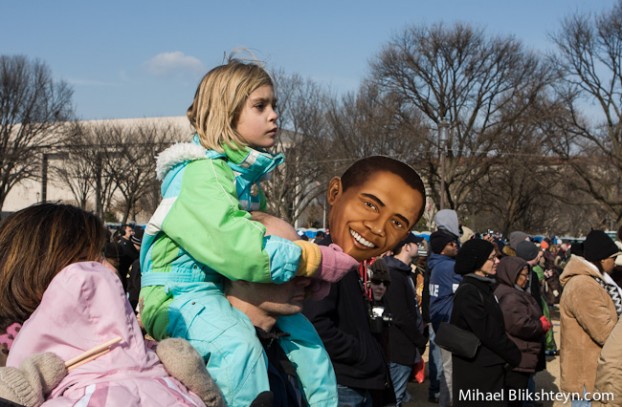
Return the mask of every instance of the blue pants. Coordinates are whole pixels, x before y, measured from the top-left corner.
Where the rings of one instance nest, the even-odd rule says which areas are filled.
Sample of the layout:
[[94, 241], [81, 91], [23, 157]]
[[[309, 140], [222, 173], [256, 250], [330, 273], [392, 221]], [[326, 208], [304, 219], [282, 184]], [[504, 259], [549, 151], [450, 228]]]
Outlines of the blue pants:
[[409, 366], [395, 363], [389, 363], [389, 367], [391, 378], [393, 385], [395, 393], [396, 399], [396, 405], [399, 407], [404, 401], [408, 381], [410, 376], [412, 372], [413, 366]]
[[339, 407], [372, 407], [372, 398], [370, 392], [366, 390], [359, 390], [340, 385], [337, 386], [338, 391], [339, 403]]
[[[168, 308], [168, 332], [171, 337], [181, 337], [187, 339], [205, 360], [210, 374], [222, 392], [228, 406], [239, 406], [248, 407], [259, 393], [269, 390], [267, 367], [267, 361], [263, 348], [249, 319], [244, 314], [232, 307], [220, 289], [216, 284], [202, 282], [196, 284], [170, 285], [169, 291], [174, 297]], [[295, 367], [309, 405], [335, 406], [337, 402], [337, 392], [336, 379], [330, 359], [319, 336], [310, 322], [301, 313], [281, 318], [277, 323], [282, 330], [291, 335], [285, 339], [280, 339], [280, 344]]]
[[434, 341], [435, 336], [435, 332], [431, 324], [429, 326], [429, 362], [428, 360], [429, 378], [430, 381], [428, 394], [429, 398], [438, 398], [440, 391], [440, 381], [443, 374], [442, 359], [440, 352], [440, 350]]

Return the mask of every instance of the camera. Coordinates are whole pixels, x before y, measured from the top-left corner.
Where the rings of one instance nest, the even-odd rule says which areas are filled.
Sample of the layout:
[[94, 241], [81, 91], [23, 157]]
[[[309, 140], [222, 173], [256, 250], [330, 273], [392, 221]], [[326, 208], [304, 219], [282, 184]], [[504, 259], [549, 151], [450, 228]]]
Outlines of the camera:
[[376, 334], [380, 334], [386, 326], [390, 325], [393, 319], [391, 314], [385, 310], [385, 306], [379, 306], [375, 305], [370, 307], [369, 313], [371, 333]]

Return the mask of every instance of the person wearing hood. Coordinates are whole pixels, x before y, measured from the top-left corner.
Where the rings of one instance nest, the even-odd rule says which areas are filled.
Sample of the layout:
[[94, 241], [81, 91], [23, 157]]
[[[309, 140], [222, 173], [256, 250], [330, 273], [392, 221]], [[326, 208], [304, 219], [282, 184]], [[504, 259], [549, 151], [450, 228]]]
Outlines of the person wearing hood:
[[[163, 359], [162, 341], [154, 352], [145, 341], [139, 325], [114, 268], [101, 256], [106, 237], [103, 222], [94, 215], [72, 205], [43, 203], [20, 210], [5, 220], [0, 228], [0, 321], [13, 321], [23, 325], [11, 346], [5, 367], [0, 369], [0, 397], [25, 405], [127, 407], [175, 405], [190, 407], [209, 405], [224, 405], [220, 392], [212, 382], [203, 397], [188, 391], [189, 383], [172, 372], [187, 371], [186, 378], [209, 378], [201, 357], [194, 351], [195, 358], [185, 359], [176, 345]], [[178, 366], [171, 370], [172, 365], [165, 363], [165, 359]], [[102, 344], [99, 354], [92, 350]], [[78, 235], [81, 239], [66, 239]], [[181, 339], [167, 339], [168, 343]]]
[[[621, 253], [613, 241], [603, 230], [592, 230], [586, 237], [582, 247], [583, 257], [573, 254], [560, 277], [560, 282], [564, 288], [560, 303], [561, 346], [560, 356], [561, 390], [568, 392], [593, 392], [599, 355], [602, 348], [616, 324], [622, 311], [621, 297], [619, 288], [613, 281], [609, 275], [615, 267], [615, 257]], [[573, 400], [573, 406], [590, 406], [590, 400]]]
[[521, 360], [521, 352], [505, 333], [504, 318], [494, 293], [496, 268], [499, 262], [493, 243], [480, 239], [475, 239], [466, 242], [458, 252], [456, 257], [455, 272], [464, 276], [463, 280], [455, 294], [451, 324], [473, 333], [482, 342], [474, 356], [471, 360], [453, 353], [453, 403], [460, 406], [505, 405], [503, 398], [505, 364], [517, 367]]
[[[514, 395], [519, 394], [519, 390], [527, 389], [530, 375], [536, 372], [539, 356], [542, 349], [542, 342], [543, 336], [551, 327], [550, 321], [541, 314], [540, 308], [532, 295], [527, 290], [529, 279], [529, 267], [526, 261], [519, 257], [508, 256], [501, 259], [497, 268], [497, 275], [496, 279], [498, 284], [494, 292], [499, 302], [499, 306], [503, 314], [506, 334], [517, 346], [521, 352], [521, 363], [513, 369], [506, 372], [505, 383], [506, 390], [513, 390]], [[508, 405], [520, 407], [524, 401], [519, 398], [508, 401]]]

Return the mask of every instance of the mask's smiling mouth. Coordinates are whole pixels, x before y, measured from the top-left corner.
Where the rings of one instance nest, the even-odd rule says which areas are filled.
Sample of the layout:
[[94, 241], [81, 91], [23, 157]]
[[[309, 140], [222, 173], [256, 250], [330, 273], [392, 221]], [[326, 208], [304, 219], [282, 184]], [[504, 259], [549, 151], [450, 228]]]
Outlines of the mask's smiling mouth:
[[353, 238], [354, 238], [356, 242], [365, 247], [372, 249], [376, 247], [373, 243], [365, 239], [359, 234], [353, 230], [351, 229], [350, 228], [350, 233]]

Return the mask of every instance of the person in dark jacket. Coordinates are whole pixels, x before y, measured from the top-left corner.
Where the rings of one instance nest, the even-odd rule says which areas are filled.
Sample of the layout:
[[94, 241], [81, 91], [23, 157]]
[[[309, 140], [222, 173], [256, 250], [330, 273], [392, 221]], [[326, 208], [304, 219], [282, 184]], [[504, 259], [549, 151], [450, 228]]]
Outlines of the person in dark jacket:
[[130, 267], [135, 260], [139, 258], [139, 252], [134, 245], [131, 239], [135, 232], [131, 225], [124, 224], [121, 228], [123, 235], [122, 234], [118, 240], [119, 249], [119, 263], [117, 269], [120, 276], [123, 287], [126, 292], [128, 283]]
[[464, 277], [455, 295], [451, 324], [475, 334], [481, 343], [474, 357], [470, 360], [453, 353], [452, 363], [453, 367], [453, 404], [459, 406], [506, 405], [503, 394], [505, 365], [518, 366], [521, 360], [520, 349], [506, 336], [503, 315], [494, 294], [496, 268], [499, 261], [493, 243], [480, 239], [466, 241], [459, 251], [456, 257], [455, 271]]
[[[425, 207], [425, 186], [416, 171], [406, 164], [388, 157], [376, 156], [358, 160], [340, 177], [333, 178], [329, 183], [327, 198], [330, 208], [329, 218], [330, 234], [323, 244], [332, 239], [348, 254], [360, 261], [378, 256], [397, 245], [407, 234], [420, 218]], [[372, 392], [384, 392], [389, 384], [388, 370], [382, 348], [371, 332], [363, 275], [353, 268], [340, 282], [331, 285], [329, 295], [320, 301], [305, 301], [303, 312], [314, 325], [324, 344], [334, 366], [338, 385], [339, 405], [350, 406], [372, 406]]]
[[[529, 267], [526, 261], [519, 257], [508, 256], [501, 259], [497, 269], [497, 287], [495, 291], [504, 319], [506, 333], [518, 347], [522, 356], [520, 364], [513, 369], [506, 372], [505, 381], [506, 391], [515, 395], [526, 394], [530, 375], [535, 373], [539, 356], [543, 346], [542, 340], [546, 332], [550, 329], [551, 325], [547, 318], [542, 315], [534, 297], [526, 291], [529, 281]], [[509, 406], [521, 406], [523, 401], [521, 397], [507, 397]]]
[[[140, 258], [136, 258], [129, 268], [128, 274], [127, 289], [128, 299], [132, 307], [136, 313], [141, 286], [141, 277]], [[144, 228], [140, 227], [136, 227], [134, 234], [130, 238], [130, 242], [133, 244], [136, 251], [140, 252], [140, 248], [142, 243], [142, 239], [144, 234]]]
[[427, 339], [423, 334], [423, 323], [419, 307], [414, 283], [411, 277], [412, 271], [410, 264], [418, 255], [418, 244], [421, 239], [410, 233], [392, 250], [394, 255], [383, 258], [390, 272], [392, 285], [385, 295], [385, 299], [391, 311], [393, 319], [389, 329], [389, 340], [388, 355], [390, 372], [398, 407], [404, 402], [408, 380], [411, 375], [414, 366], [421, 358], [426, 346]]

